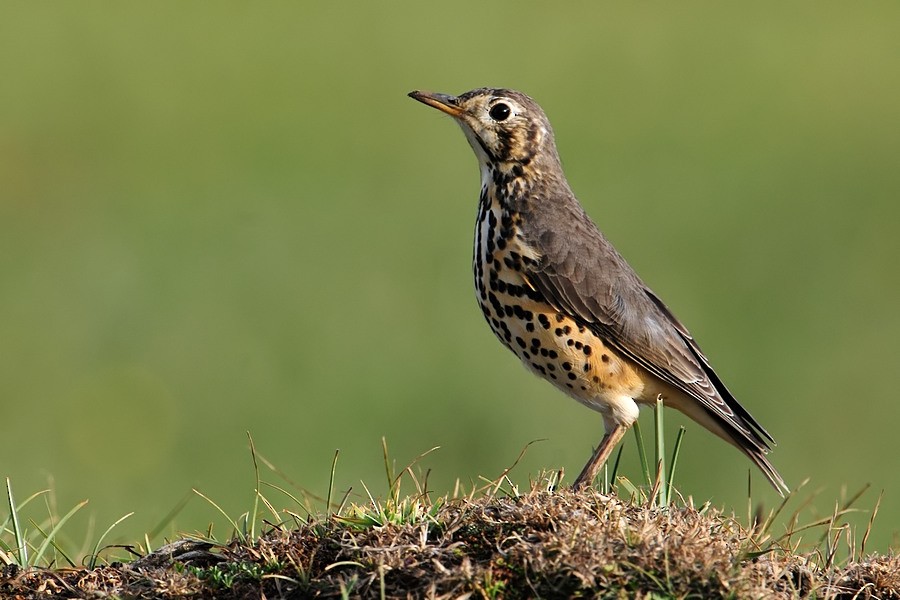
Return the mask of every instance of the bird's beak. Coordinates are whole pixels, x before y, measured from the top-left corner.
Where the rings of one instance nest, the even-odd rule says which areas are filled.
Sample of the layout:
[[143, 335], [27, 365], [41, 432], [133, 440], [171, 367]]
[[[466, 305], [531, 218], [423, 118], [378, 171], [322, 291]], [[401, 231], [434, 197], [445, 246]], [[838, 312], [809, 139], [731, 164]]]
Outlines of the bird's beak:
[[457, 97], [445, 94], [416, 90], [408, 94], [408, 96], [425, 104], [435, 108], [455, 118], [461, 117], [464, 113], [463, 109], [459, 106]]

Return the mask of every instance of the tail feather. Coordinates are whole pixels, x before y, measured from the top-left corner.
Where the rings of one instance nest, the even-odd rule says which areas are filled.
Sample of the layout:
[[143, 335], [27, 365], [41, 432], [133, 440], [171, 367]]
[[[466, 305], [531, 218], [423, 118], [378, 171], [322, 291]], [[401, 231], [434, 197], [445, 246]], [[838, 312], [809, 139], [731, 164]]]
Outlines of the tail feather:
[[773, 446], [777, 445], [773, 437], [736, 399], [711, 367], [705, 358], [700, 352], [700, 362], [707, 376], [727, 406], [733, 411], [738, 427], [719, 415], [703, 408], [713, 420], [718, 422], [720, 431], [710, 430], [738, 448], [754, 462], [763, 473], [771, 484], [782, 497], [790, 493], [790, 489], [766, 456]]
[[[762, 472], [769, 482], [782, 497], [790, 493], [790, 489], [776, 469], [768, 459], [766, 455], [770, 449], [768, 440], [763, 438], [752, 426], [756, 420], [745, 420], [745, 426], [743, 430], [737, 428], [733, 423], [691, 399], [687, 401], [680, 400], [677, 396], [672, 398], [667, 404], [681, 412], [708, 430], [737, 448], [749, 458]], [[729, 394], [730, 404], [741, 406]]]
[[791, 491], [781, 476], [762, 451], [756, 451], [738, 446], [759, 468], [779, 494], [783, 499]]

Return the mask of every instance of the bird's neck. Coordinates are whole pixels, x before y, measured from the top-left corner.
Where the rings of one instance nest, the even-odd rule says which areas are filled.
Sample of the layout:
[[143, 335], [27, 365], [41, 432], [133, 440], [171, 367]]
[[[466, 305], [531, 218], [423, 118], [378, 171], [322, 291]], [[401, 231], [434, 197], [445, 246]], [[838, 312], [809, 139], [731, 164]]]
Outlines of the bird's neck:
[[497, 204], [500, 209], [505, 211], [518, 212], [527, 206], [534, 182], [525, 172], [522, 166], [516, 163], [492, 163], [486, 162], [481, 164], [481, 183], [483, 192], [482, 196]]
[[[562, 173], [558, 163], [554, 169], [535, 161], [526, 165], [516, 162], [498, 162], [482, 161], [480, 165], [481, 177], [482, 197], [496, 203], [500, 209], [516, 213], [529, 211], [532, 203], [570, 193], [565, 178], [557, 175]], [[558, 189], [562, 185], [565, 189]]]

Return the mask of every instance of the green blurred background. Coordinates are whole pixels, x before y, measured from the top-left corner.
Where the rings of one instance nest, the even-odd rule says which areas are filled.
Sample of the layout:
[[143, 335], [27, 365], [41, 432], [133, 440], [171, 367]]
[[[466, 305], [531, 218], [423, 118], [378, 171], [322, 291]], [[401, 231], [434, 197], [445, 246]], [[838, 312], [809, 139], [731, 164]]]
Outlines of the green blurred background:
[[[251, 431], [259, 451], [312, 493], [325, 494], [333, 450], [342, 449], [335, 485], [384, 492], [380, 437], [402, 464], [435, 445], [443, 447], [422, 462], [436, 491], [502, 473], [528, 441], [537, 439], [511, 477], [522, 484], [545, 467], [577, 473], [602, 432], [601, 419], [529, 374], [493, 338], [474, 301], [470, 271], [471, 240], [479, 183], [475, 159], [458, 129], [445, 117], [405, 97], [416, 87], [454, 93], [485, 85], [517, 87], [537, 98], [552, 119], [569, 179], [587, 209], [628, 260], [691, 329], [729, 386], [780, 442], [772, 459], [792, 486], [810, 477], [817, 514], [830, 513], [841, 491], [869, 483], [886, 494], [870, 547], [886, 550], [899, 529], [900, 237], [900, 3], [713, 3], [669, 4], [409, 2], [390, 5], [21, 3], [0, 8], [0, 475], [10, 476], [20, 499], [54, 481], [61, 512], [89, 497], [73, 536], [93, 517], [101, 530], [128, 511], [137, 514], [116, 529], [118, 540], [137, 540], [196, 486], [235, 516], [249, 507], [254, 484], [245, 431]], [[684, 493], [745, 513], [749, 460], [690, 423], [677, 483]], [[212, 507], [196, 497], [164, 532], [193, 531], [222, 520]], [[754, 470], [753, 497], [770, 507], [777, 497]], [[625, 445], [625, 474], [638, 475], [631, 437]], [[878, 492], [869, 492], [861, 506], [872, 507]], [[291, 502], [269, 491], [279, 508]], [[681, 419], [672, 414], [670, 440]]]

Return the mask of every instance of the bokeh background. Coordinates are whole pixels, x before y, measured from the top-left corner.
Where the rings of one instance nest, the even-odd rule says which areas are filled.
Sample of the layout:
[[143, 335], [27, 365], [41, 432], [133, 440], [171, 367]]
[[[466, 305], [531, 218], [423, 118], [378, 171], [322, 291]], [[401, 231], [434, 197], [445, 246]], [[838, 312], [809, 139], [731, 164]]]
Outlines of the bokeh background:
[[[808, 514], [829, 514], [843, 491], [873, 484], [860, 506], [871, 508], [880, 489], [886, 492], [870, 547], [886, 551], [900, 527], [900, 350], [900, 209], [900, 3], [627, 4], [458, 1], [454, 3], [98, 4], [4, 4], [0, 16], [0, 475], [9, 476], [20, 499], [53, 483], [61, 513], [86, 497], [91, 503], [67, 529], [74, 538], [93, 519], [100, 531], [128, 511], [136, 514], [114, 530], [117, 541], [136, 541], [196, 486], [234, 516], [248, 509], [255, 485], [246, 432], [251, 431], [259, 452], [310, 493], [325, 495], [333, 451], [341, 449], [335, 487], [384, 493], [381, 437], [401, 465], [435, 445], [442, 448], [420, 462], [437, 492], [499, 475], [536, 438], [510, 477], [523, 485], [545, 467], [577, 473], [601, 434], [601, 419], [529, 374], [493, 338], [474, 302], [470, 270], [471, 240], [479, 184], [475, 158], [451, 120], [405, 97], [416, 87], [454, 93], [485, 85], [521, 88], [541, 102], [553, 122], [570, 182], [591, 215], [648, 283], [690, 327], [722, 377], [780, 443], [772, 458], [789, 483], [821, 491]], [[746, 513], [748, 460], [695, 425], [689, 423], [677, 483], [685, 494]], [[209, 504], [194, 497], [162, 534], [204, 529], [210, 521], [225, 535], [223, 520]], [[771, 507], [777, 497], [753, 471], [753, 500]], [[634, 442], [628, 437], [623, 470], [637, 478]], [[682, 419], [669, 415], [670, 441]], [[292, 502], [268, 489], [279, 508]], [[263, 479], [288, 486], [264, 467]]]

